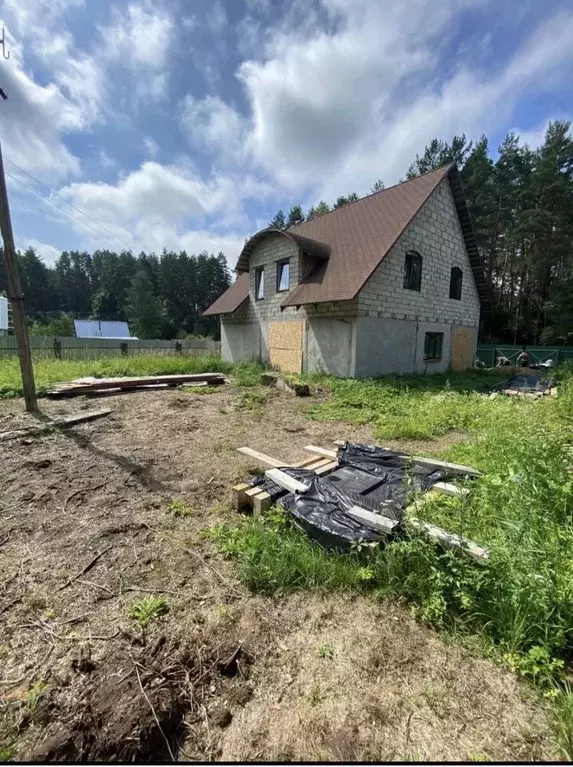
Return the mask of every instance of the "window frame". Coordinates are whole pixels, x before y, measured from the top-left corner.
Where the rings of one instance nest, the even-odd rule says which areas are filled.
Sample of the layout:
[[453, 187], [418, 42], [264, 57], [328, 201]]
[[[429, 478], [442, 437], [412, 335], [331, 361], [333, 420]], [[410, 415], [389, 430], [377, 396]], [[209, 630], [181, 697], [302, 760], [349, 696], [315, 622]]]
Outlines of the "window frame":
[[463, 270], [457, 266], [451, 268], [450, 276], [449, 297], [452, 300], [462, 300]]
[[[265, 300], [265, 271], [264, 266], [255, 267], [255, 300], [260, 301]], [[262, 287], [262, 296], [259, 296], [261, 285]]]
[[[276, 261], [276, 293], [280, 293], [289, 292], [290, 288], [290, 258]], [[281, 288], [280, 286], [282, 274], [282, 269], [285, 265], [288, 267], [288, 271], [287, 288]]]
[[[444, 333], [440, 331], [426, 331], [424, 338], [424, 362], [437, 362], [442, 360], [443, 356], [443, 347]], [[430, 338], [431, 336], [431, 356], [428, 352], [428, 348], [430, 345]]]
[[[411, 250], [406, 252], [404, 263], [404, 278], [403, 285], [404, 289], [412, 290], [417, 292], [421, 292], [423, 264], [423, 258], [418, 251]], [[416, 273], [419, 264], [419, 272], [415, 281]]]

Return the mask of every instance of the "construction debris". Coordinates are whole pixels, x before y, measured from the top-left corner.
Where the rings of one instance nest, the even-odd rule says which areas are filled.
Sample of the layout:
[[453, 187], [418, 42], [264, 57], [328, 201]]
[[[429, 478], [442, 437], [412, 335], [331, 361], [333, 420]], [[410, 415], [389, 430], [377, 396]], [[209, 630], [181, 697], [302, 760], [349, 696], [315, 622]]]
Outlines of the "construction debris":
[[273, 386], [296, 396], [310, 396], [310, 388], [307, 384], [292, 382], [275, 373], [263, 373], [260, 377], [260, 385]]
[[202, 373], [198, 374], [185, 374], [106, 378], [98, 378], [90, 377], [77, 379], [71, 382], [60, 384], [46, 393], [48, 397], [71, 397], [89, 394], [114, 393], [118, 391], [141, 389], [167, 388], [182, 385], [202, 384], [211, 386], [223, 384], [226, 380], [224, 375], [220, 373]]
[[553, 379], [540, 376], [536, 371], [528, 370], [527, 373], [523, 373], [515, 375], [493, 387], [491, 396], [498, 394], [502, 394], [508, 396], [521, 396], [537, 398], [547, 396], [556, 396], [557, 390]]
[[12, 439], [23, 437], [33, 436], [48, 432], [55, 428], [67, 428], [77, 424], [90, 421], [107, 416], [112, 412], [109, 408], [104, 410], [90, 411], [80, 414], [47, 421], [41, 425], [3, 432], [0, 433], [0, 442]]
[[479, 476], [479, 472], [470, 467], [401, 454], [385, 448], [342, 442], [337, 452], [309, 444], [305, 449], [321, 456], [306, 460], [294, 466], [246, 447], [238, 448], [240, 452], [270, 468], [247, 484], [234, 486], [235, 504], [238, 510], [248, 506], [257, 515], [279, 502], [289, 513], [297, 525], [311, 537], [327, 548], [347, 549], [357, 541], [379, 541], [411, 531], [425, 534], [442, 546], [462, 550], [475, 559], [486, 560], [490, 551], [476, 543], [411, 516], [412, 509], [419, 511], [419, 501], [412, 506], [408, 504], [414, 492], [423, 493], [421, 500], [429, 498], [434, 493], [445, 493], [449, 495], [466, 495], [469, 490], [442, 480], [463, 476], [469, 479]]

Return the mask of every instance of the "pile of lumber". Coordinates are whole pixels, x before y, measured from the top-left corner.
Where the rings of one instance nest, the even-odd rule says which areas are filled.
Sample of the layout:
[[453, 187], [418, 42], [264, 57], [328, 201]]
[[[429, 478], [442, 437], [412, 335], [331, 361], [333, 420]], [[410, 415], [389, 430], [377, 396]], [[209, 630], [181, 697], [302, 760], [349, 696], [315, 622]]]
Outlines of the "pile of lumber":
[[[290, 476], [282, 469], [290, 467], [311, 470], [318, 476], [326, 476], [339, 468], [336, 451], [308, 444], [304, 449], [314, 454], [314, 458], [308, 458], [300, 462], [291, 464], [247, 447], [238, 448], [238, 452], [256, 461], [266, 467], [265, 476], [286, 492], [303, 494], [309, 490], [306, 484]], [[444, 548], [452, 548], [464, 551], [470, 557], [477, 560], [487, 560], [490, 555], [489, 550], [468, 539], [411, 516], [411, 512], [419, 510], [420, 503], [438, 493], [450, 495], [466, 495], [468, 490], [447, 482], [436, 482], [420, 501], [408, 507], [404, 524], [411, 530], [425, 535]], [[258, 487], [245, 483], [233, 487], [234, 501], [236, 510], [250, 510], [256, 516], [270, 508], [276, 500], [270, 493]], [[355, 505], [347, 513], [356, 520], [386, 536], [396, 533], [400, 523], [386, 516]], [[462, 477], [480, 477], [480, 472], [471, 467], [420, 457], [403, 455], [413, 461], [438, 470], [446, 470], [450, 473]], [[335, 444], [341, 445], [345, 442], [338, 440]]]
[[47, 392], [47, 396], [55, 398], [66, 397], [71, 397], [89, 394], [114, 393], [120, 391], [125, 391], [141, 389], [161, 389], [183, 385], [187, 386], [192, 385], [211, 386], [223, 384], [226, 379], [222, 373], [201, 373], [195, 374], [161, 375], [113, 378], [82, 378], [66, 383], [59, 384]]

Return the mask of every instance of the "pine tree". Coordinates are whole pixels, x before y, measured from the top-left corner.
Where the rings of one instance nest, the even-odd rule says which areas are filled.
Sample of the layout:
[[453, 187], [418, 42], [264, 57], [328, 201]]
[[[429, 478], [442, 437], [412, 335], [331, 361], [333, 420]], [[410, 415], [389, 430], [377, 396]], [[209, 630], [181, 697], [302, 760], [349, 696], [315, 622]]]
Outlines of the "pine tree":
[[281, 229], [285, 229], [286, 227], [285, 215], [281, 208], [276, 214], [273, 219], [269, 222], [268, 227], [269, 228]]
[[131, 286], [128, 291], [126, 309], [132, 333], [141, 338], [157, 338], [160, 332], [161, 318], [161, 304], [159, 298], [153, 294], [153, 286], [148, 274], [141, 268], [135, 275]]
[[304, 221], [304, 216], [300, 205], [295, 205], [290, 209], [287, 224], [288, 227], [293, 226]]

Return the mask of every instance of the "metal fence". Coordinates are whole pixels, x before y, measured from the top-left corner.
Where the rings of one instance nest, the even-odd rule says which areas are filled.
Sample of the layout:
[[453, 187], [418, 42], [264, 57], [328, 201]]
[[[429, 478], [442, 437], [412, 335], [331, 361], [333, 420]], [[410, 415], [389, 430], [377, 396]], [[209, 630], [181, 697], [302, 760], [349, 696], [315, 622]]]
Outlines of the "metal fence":
[[[523, 349], [523, 345], [491, 344], [477, 346], [477, 358], [489, 367], [495, 367], [498, 357], [507, 357], [512, 363], [516, 363], [517, 358]], [[551, 359], [557, 364], [569, 360], [573, 360], [573, 347], [569, 346], [526, 346], [525, 348], [533, 362], [541, 363]]]
[[[30, 336], [30, 342], [33, 358], [80, 359], [94, 359], [102, 357], [113, 357], [151, 354], [168, 356], [179, 355], [187, 356], [220, 355], [220, 343], [207, 338], [203, 339], [161, 340], [137, 340], [90, 338], [86, 339], [67, 337], [39, 336]], [[16, 341], [14, 336], [0, 337], [0, 359], [18, 355]]]

